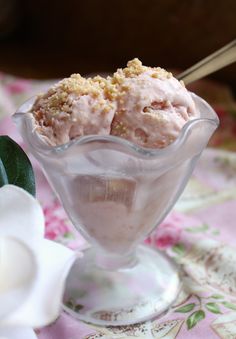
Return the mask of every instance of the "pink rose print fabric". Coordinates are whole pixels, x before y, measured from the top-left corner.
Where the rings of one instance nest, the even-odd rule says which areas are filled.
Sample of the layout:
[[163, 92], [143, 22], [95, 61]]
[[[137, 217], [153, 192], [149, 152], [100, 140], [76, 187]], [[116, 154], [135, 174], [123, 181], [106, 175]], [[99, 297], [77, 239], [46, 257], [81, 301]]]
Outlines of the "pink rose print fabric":
[[56, 240], [61, 236], [65, 236], [70, 232], [70, 228], [68, 224], [68, 220], [65, 217], [64, 213], [58, 200], [55, 200], [51, 206], [47, 206], [43, 209], [45, 217], [45, 223], [46, 231], [45, 235], [48, 239], [52, 240]]
[[179, 242], [181, 238], [182, 228], [182, 223], [184, 219], [183, 215], [179, 214], [180, 213], [173, 212], [162, 222], [156, 230], [152, 232], [152, 233], [148, 239], [146, 239], [146, 243], [157, 247], [161, 250], [165, 250], [172, 247], [173, 246]]

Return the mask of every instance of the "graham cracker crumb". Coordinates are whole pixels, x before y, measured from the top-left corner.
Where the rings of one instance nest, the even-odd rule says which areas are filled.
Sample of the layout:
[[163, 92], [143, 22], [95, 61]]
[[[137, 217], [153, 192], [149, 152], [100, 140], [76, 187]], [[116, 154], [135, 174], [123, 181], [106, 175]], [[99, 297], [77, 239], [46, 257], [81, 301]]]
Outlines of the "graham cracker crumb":
[[109, 76], [105, 78], [98, 75], [92, 78], [85, 78], [78, 74], [73, 74], [69, 77], [62, 80], [52, 87], [47, 93], [39, 95], [33, 107], [33, 111], [37, 121], [44, 119], [46, 125], [52, 123], [52, 118], [60, 115], [60, 119], [65, 119], [72, 114], [72, 106], [74, 99], [87, 95], [95, 99], [96, 103], [93, 108], [94, 113], [97, 110], [107, 112], [114, 108], [113, 102], [119, 100], [122, 105], [124, 96], [129, 92], [130, 88], [126, 80], [128, 78], [134, 78], [146, 72], [146, 74], [152, 78], [168, 78], [172, 77], [172, 74], [159, 67], [152, 68], [142, 65], [142, 62], [137, 58], [129, 61], [124, 69], [118, 69], [113, 76]]
[[126, 135], [127, 129], [123, 123], [119, 121], [115, 121], [113, 125], [113, 135], [124, 136]]

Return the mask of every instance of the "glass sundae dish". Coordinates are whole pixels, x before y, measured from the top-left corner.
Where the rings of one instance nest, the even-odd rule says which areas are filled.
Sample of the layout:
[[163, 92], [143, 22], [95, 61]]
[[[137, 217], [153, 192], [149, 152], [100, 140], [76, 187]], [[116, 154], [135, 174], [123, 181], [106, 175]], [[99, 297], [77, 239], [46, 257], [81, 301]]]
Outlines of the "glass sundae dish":
[[[119, 130], [112, 134], [85, 134], [71, 138], [62, 144], [50, 143], [39, 132], [32, 115], [35, 105], [35, 98], [29, 99], [13, 116], [31, 152], [40, 163], [51, 185], [57, 194], [74, 226], [88, 241], [92, 246], [84, 251], [84, 258], [79, 258], [70, 271], [67, 281], [63, 304], [66, 311], [78, 319], [100, 325], [124, 325], [141, 322], [162, 314], [173, 304], [180, 290], [181, 283], [176, 265], [162, 253], [143, 245], [143, 241], [168, 214], [185, 187], [198, 159], [218, 125], [218, 119], [212, 108], [201, 98], [188, 92], [198, 115], [186, 121], [174, 138], [171, 134], [169, 142], [161, 147], [149, 147], [118, 134]], [[116, 127], [118, 120], [113, 118]], [[145, 138], [140, 141], [145, 142], [149, 139]], [[158, 107], [155, 100], [154, 108]], [[127, 117], [122, 120], [127, 122]]]

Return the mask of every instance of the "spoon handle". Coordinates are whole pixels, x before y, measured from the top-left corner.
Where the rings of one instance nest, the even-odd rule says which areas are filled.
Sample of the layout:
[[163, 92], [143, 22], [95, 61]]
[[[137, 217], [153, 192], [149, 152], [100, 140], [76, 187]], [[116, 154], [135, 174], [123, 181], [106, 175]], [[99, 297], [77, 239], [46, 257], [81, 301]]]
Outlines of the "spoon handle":
[[202, 78], [236, 61], [236, 39], [231, 42], [202, 60], [191, 67], [177, 76], [177, 80], [183, 80], [186, 85], [192, 82]]

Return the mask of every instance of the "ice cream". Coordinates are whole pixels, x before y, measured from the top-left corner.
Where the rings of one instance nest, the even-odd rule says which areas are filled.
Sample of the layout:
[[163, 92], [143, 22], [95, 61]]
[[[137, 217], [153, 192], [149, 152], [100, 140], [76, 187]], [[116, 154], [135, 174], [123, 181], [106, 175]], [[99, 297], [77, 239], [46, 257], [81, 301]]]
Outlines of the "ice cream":
[[117, 70], [113, 75], [106, 78], [98, 76], [91, 78], [85, 78], [76, 73], [70, 77], [62, 80], [51, 88], [45, 94], [38, 96], [32, 108], [37, 132], [43, 137], [48, 144], [55, 145], [60, 145], [85, 135], [112, 135], [124, 138], [140, 146], [148, 148], [162, 148], [167, 146], [177, 138], [181, 129], [188, 120], [199, 117], [199, 113], [196, 108], [191, 96], [182, 83], [172, 76], [172, 74], [158, 67], [153, 68], [144, 66], [137, 58], [129, 61], [126, 68]]
[[84, 78], [77, 74], [73, 74], [70, 78], [66, 78], [51, 88], [43, 95], [39, 95], [34, 104], [32, 110], [35, 120], [37, 130], [45, 139], [50, 145], [59, 145], [81, 136], [94, 134], [105, 135], [109, 134], [111, 129], [111, 124], [115, 114], [115, 104], [109, 99], [105, 89], [108, 85], [108, 81], [100, 77], [89, 79]]

